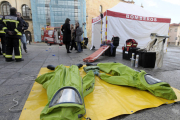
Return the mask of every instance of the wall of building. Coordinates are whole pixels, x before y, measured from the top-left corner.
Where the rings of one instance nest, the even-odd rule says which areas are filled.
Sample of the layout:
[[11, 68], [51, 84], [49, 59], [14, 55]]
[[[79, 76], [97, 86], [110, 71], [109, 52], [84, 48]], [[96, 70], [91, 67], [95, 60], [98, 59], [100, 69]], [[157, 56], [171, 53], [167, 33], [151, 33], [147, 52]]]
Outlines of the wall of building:
[[[21, 13], [22, 13], [22, 5], [26, 4], [31, 10], [31, 1], [29, 0], [3, 0], [0, 2], [0, 6], [2, 2], [6, 1], [10, 3], [11, 7], [13, 7], [17, 8], [17, 11]], [[32, 18], [30, 14], [30, 19], [26, 20], [25, 18], [25, 21], [29, 23], [29, 27], [27, 31], [30, 31], [31, 33], [32, 40], [34, 40], [33, 27], [32, 22]], [[1, 15], [1, 11], [0, 9], [0, 13]]]
[[169, 37], [170, 35], [169, 42], [168, 40], [169, 44], [173, 45], [177, 45], [177, 44], [180, 40], [180, 26], [170, 26]]

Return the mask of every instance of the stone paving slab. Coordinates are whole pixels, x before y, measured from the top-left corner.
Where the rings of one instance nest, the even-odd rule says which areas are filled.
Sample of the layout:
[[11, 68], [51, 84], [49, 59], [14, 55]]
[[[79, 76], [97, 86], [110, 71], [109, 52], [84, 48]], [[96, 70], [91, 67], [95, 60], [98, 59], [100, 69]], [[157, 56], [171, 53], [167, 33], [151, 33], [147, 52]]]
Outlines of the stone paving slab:
[[[22, 52], [24, 57], [25, 61], [19, 63], [13, 62], [7, 63], [1, 55], [0, 58], [0, 120], [18, 120], [21, 112], [9, 112], [8, 109], [14, 105], [13, 98], [17, 99], [20, 104], [13, 109], [22, 109], [26, 101], [30, 91], [34, 83], [33, 79], [34, 80], [38, 74], [41, 67], [45, 67], [50, 64], [56, 66], [60, 64], [71, 65], [80, 63], [84, 63], [82, 59], [87, 57], [94, 52], [87, 49], [84, 50], [83, 53], [77, 53], [74, 49], [71, 54], [67, 54], [64, 46], [59, 47], [58, 45], [47, 46], [46, 44], [40, 43], [35, 43], [37, 44], [27, 45], [28, 53]], [[162, 80], [169, 83], [172, 86], [180, 90], [180, 64], [179, 60], [180, 56], [180, 47], [176, 47], [170, 46], [167, 52], [164, 57], [164, 63], [163, 67], [158, 69], [156, 68], [154, 69], [138, 67], [137, 70], [144, 70], [149, 73]], [[180, 120], [180, 104], [173, 104], [171, 105], [163, 105], [157, 108], [143, 110], [135, 113], [131, 115], [125, 115], [116, 117], [111, 119], [112, 120], [170, 120]], [[130, 61], [122, 59], [122, 53], [117, 53], [116, 57], [112, 57], [102, 56], [93, 63], [106, 62], [119, 62], [124, 64], [130, 67]]]

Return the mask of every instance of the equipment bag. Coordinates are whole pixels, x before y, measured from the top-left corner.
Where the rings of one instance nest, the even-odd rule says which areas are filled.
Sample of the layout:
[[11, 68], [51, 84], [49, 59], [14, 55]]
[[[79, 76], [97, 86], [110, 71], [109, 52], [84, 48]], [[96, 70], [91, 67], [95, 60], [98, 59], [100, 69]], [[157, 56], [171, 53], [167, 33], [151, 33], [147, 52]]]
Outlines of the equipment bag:
[[114, 46], [119, 46], [119, 39], [121, 38], [117, 37], [113, 37], [112, 40]]
[[136, 48], [138, 44], [134, 39], [128, 39], [126, 42], [126, 47], [131, 47]]

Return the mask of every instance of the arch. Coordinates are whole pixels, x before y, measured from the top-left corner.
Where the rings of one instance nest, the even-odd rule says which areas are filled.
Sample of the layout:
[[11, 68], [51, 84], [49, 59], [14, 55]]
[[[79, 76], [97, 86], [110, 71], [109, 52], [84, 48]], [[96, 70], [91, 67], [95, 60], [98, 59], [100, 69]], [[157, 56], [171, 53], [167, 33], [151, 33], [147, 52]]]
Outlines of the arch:
[[27, 6], [29, 5], [23, 4], [21, 8], [22, 12], [22, 17], [25, 19], [29, 19], [30, 17], [30, 8]]
[[6, 1], [2, 1], [0, 5], [1, 10], [1, 14], [4, 15], [9, 15], [10, 13], [11, 4], [10, 3]]

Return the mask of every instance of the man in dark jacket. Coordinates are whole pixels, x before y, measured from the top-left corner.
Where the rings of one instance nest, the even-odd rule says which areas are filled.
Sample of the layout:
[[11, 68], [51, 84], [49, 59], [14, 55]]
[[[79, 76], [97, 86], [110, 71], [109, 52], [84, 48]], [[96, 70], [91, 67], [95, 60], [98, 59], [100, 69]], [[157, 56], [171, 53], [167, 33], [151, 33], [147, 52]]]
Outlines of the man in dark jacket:
[[6, 51], [6, 46], [5, 41], [6, 43], [5, 36], [5, 31], [3, 30], [7, 29], [4, 23], [3, 22], [4, 17], [1, 15], [0, 16], [0, 36], [2, 47], [2, 53], [1, 52], [1, 46], [0, 49], [0, 55], [2, 55], [3, 52], [3, 56], [5, 57], [5, 51], [6, 53], [5, 49]]
[[23, 58], [22, 60], [21, 47], [21, 40], [20, 40], [22, 35], [21, 30], [22, 32], [22, 23], [21, 19], [17, 17], [16, 12], [17, 12], [16, 8], [11, 8], [10, 11], [10, 15], [4, 17], [6, 18], [2, 20], [5, 24], [7, 28], [5, 31], [6, 33], [6, 61], [9, 62], [13, 61], [12, 57], [13, 49], [14, 48], [15, 59], [17, 63], [18, 62], [25, 60]]
[[63, 42], [66, 46], [67, 53], [71, 53], [69, 50], [71, 39], [71, 33], [70, 24], [70, 20], [71, 19], [67, 18], [64, 25], [63, 25], [61, 30], [63, 33]]
[[22, 28], [22, 32], [21, 43], [22, 41], [24, 51], [27, 53], [27, 49], [26, 44], [27, 43], [26, 40], [26, 36], [24, 30], [27, 30], [28, 29], [28, 25], [27, 24], [23, 19], [21, 15], [21, 13], [17, 12], [17, 17], [20, 18], [21, 18], [23, 26]]

